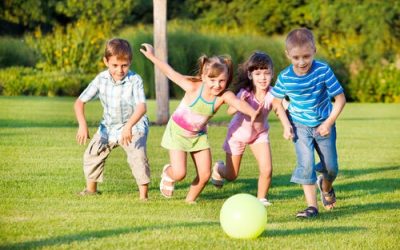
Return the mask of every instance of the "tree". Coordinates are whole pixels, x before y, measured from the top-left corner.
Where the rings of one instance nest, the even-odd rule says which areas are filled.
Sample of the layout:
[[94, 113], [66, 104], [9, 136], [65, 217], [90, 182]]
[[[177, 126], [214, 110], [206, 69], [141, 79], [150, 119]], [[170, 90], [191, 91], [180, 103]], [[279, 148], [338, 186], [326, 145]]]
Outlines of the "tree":
[[[161, 60], [167, 62], [167, 27], [166, 14], [167, 0], [153, 0], [154, 30], [154, 41], [155, 55]], [[155, 78], [156, 90], [157, 112], [157, 119], [156, 123], [161, 125], [167, 123], [169, 118], [169, 92], [168, 79], [160, 70], [155, 67]]]

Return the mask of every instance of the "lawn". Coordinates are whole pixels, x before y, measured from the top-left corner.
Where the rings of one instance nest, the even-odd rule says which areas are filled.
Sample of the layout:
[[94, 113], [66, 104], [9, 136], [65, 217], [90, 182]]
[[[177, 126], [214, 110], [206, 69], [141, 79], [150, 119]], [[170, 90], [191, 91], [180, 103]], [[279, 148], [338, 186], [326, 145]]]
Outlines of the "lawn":
[[[282, 138], [282, 130], [273, 113], [270, 117], [271, 130], [270, 134], [274, 168], [272, 185], [269, 198], [274, 204], [268, 208], [268, 223], [265, 231], [259, 238], [252, 240], [235, 240], [228, 237], [219, 226], [219, 211], [226, 198], [238, 193], [256, 194], [257, 167], [250, 151], [246, 152], [239, 180], [226, 184], [221, 191], [208, 184], [195, 205], [188, 205], [183, 201], [194, 173], [191, 161], [186, 180], [177, 184], [174, 197], [167, 200], [159, 194], [160, 169], [168, 160], [168, 153], [159, 146], [164, 126], [151, 126], [148, 141], [148, 154], [152, 172], [152, 180], [148, 202], [139, 201], [137, 188], [132, 178], [122, 149], [115, 149], [107, 160], [105, 182], [99, 185], [102, 195], [95, 197], [80, 197], [75, 194], [85, 186], [82, 168], [82, 156], [86, 146], [79, 146], [75, 141], [77, 126], [73, 112], [73, 98], [15, 97], [0, 97], [0, 249], [212, 249], [399, 249], [400, 238], [400, 104], [347, 104], [337, 123], [340, 172], [334, 187], [338, 198], [337, 208], [332, 211], [321, 210], [320, 216], [313, 220], [299, 220], [295, 218], [296, 211], [306, 208], [301, 188], [289, 182], [295, 161], [293, 145]], [[230, 121], [222, 109], [214, 120], [209, 132], [214, 160], [225, 158], [221, 147], [226, 131], [223, 121]], [[99, 102], [88, 103], [86, 112], [92, 135], [95, 131], [102, 112]], [[150, 120], [155, 121], [155, 102], [150, 100], [148, 106]], [[173, 100], [171, 111], [178, 103]]]

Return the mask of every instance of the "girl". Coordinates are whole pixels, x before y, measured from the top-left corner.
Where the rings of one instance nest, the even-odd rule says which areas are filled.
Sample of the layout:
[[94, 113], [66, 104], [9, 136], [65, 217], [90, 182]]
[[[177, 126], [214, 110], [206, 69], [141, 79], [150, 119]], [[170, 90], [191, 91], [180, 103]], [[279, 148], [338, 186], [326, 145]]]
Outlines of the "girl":
[[141, 52], [172, 81], [182, 88], [186, 92], [180, 104], [172, 115], [166, 127], [161, 144], [165, 148], [169, 150], [170, 163], [165, 165], [162, 172], [160, 186], [160, 190], [163, 196], [170, 198], [173, 194], [175, 182], [183, 180], [186, 174], [187, 162], [187, 154], [189, 153], [194, 162], [197, 174], [191, 185], [185, 201], [192, 204], [199, 195], [208, 181], [211, 175], [211, 155], [210, 148], [207, 136], [207, 123], [223, 103], [227, 103], [236, 109], [250, 116], [249, 120], [254, 121], [259, 111], [255, 110], [245, 102], [236, 98], [232, 91], [225, 91], [232, 79], [232, 62], [230, 58], [219, 56], [214, 56], [209, 58], [205, 56], [200, 57], [198, 63], [199, 71], [197, 76], [193, 77], [187, 77], [177, 72], [165, 62], [158, 59], [154, 54], [154, 48], [149, 44], [142, 44]]
[[[212, 183], [218, 188], [222, 188], [224, 179], [231, 181], [235, 180], [239, 173], [242, 156], [247, 145], [249, 145], [257, 161], [259, 170], [258, 186], [257, 197], [263, 204], [267, 206], [272, 204], [266, 199], [270, 185], [272, 174], [272, 165], [271, 152], [268, 133], [269, 129], [267, 118], [272, 106], [273, 97], [270, 91], [271, 89], [270, 84], [273, 78], [273, 66], [271, 58], [266, 54], [262, 52], [254, 52], [246, 62], [239, 67], [239, 74], [237, 88], [240, 90], [236, 97], [247, 102], [255, 109], [261, 109], [260, 113], [253, 125], [246, 116], [239, 112], [233, 107], [228, 108], [228, 114], [235, 114], [229, 125], [227, 135], [223, 147], [226, 153], [226, 166], [221, 160], [214, 165], [212, 175]], [[277, 105], [274, 110], [281, 122], [284, 129], [284, 137], [289, 140], [293, 135], [291, 126], [284, 110], [282, 106]]]

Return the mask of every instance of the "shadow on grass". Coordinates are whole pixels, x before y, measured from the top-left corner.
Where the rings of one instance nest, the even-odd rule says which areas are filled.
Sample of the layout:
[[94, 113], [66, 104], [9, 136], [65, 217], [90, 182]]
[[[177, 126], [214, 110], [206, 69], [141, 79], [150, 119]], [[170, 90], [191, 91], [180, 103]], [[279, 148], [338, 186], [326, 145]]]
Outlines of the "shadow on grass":
[[[78, 126], [76, 122], [70, 120], [66, 120], [56, 119], [47, 121], [39, 120], [35, 121], [31, 120], [20, 120], [14, 119], [16, 120], [6, 119], [0, 119], [0, 127], [3, 128], [69, 128], [74, 127], [74, 128]], [[98, 126], [94, 122], [88, 121], [88, 126]]]
[[69, 244], [75, 242], [79, 242], [110, 237], [120, 236], [124, 234], [137, 233], [145, 231], [159, 230], [163, 230], [167, 231], [174, 227], [185, 227], [192, 228], [190, 227], [209, 226], [213, 226], [219, 224], [216, 222], [193, 222], [189, 223], [182, 223], [163, 225], [154, 225], [133, 227], [129, 227], [117, 229], [94, 231], [86, 232], [82, 232], [75, 234], [60, 236], [53, 237], [39, 240], [35, 240], [13, 244], [5, 245], [0, 245], [0, 249], [31, 249], [48, 247], [52, 247], [64, 244]]
[[400, 170], [400, 166], [388, 166], [386, 167], [371, 168], [353, 169], [341, 169], [339, 170], [339, 174], [347, 178], [361, 175], [364, 175], [376, 173], [381, 173], [385, 171], [389, 171]]
[[[358, 181], [353, 181], [349, 183], [342, 184], [334, 183], [335, 190], [340, 192], [357, 191], [357, 196], [368, 194], [375, 194], [393, 192], [400, 189], [400, 183], [396, 176], [392, 176], [395, 178], [383, 178]], [[226, 182], [222, 189], [209, 192], [202, 193], [201, 197], [205, 199], [215, 200], [216, 199], [225, 199], [233, 195], [240, 193], [244, 193], [257, 194], [257, 186], [258, 178], [240, 178], [240, 175], [239, 178], [232, 182]], [[301, 186], [290, 182], [291, 174], [279, 175], [273, 176], [270, 191], [271, 198], [275, 201], [297, 198], [298, 197], [303, 197], [303, 192]], [[400, 166], [388, 166], [388, 167], [347, 170], [341, 170], [340, 174], [349, 179], [356, 176], [372, 174], [377, 173], [381, 173], [385, 171], [393, 171], [400, 170]], [[210, 182], [208, 185], [212, 185]]]
[[286, 237], [292, 235], [308, 235], [312, 234], [314, 235], [321, 234], [326, 235], [328, 232], [329, 234], [336, 233], [347, 233], [355, 231], [365, 231], [366, 229], [367, 228], [359, 227], [347, 227], [344, 226], [340, 227], [322, 227], [324, 228], [318, 227], [302, 228], [296, 229], [292, 229], [272, 230], [268, 230], [268, 229], [259, 237]]

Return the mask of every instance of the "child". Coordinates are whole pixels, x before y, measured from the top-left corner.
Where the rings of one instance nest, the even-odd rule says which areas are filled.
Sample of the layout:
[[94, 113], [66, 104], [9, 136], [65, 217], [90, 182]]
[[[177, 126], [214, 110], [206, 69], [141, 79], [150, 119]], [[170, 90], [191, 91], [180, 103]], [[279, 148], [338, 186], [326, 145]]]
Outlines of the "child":
[[105, 161], [111, 151], [119, 145], [127, 152], [127, 160], [134, 176], [139, 187], [139, 195], [141, 200], [147, 200], [148, 196], [148, 185], [150, 181], [150, 171], [148, 161], [146, 154], [146, 144], [149, 124], [146, 114], [146, 107], [142, 79], [138, 74], [129, 70], [132, 58], [132, 51], [128, 41], [121, 39], [112, 39], [106, 43], [105, 54], [103, 60], [108, 69], [98, 74], [95, 78], [82, 93], [76, 101], [74, 107], [79, 126], [76, 138], [78, 143], [81, 145], [86, 143], [89, 133], [84, 113], [84, 107], [85, 103], [97, 97], [99, 98], [104, 109], [103, 118], [97, 132], [89, 144], [84, 154], [84, 172], [86, 179], [86, 188], [78, 194], [83, 195], [87, 195], [100, 194], [97, 190], [97, 182], [102, 182]]
[[183, 179], [186, 175], [187, 159], [188, 152], [193, 159], [196, 170], [196, 176], [191, 185], [185, 201], [189, 203], [194, 203], [208, 181], [211, 174], [211, 155], [210, 148], [207, 136], [207, 125], [208, 121], [220, 107], [224, 103], [231, 105], [242, 112], [251, 116], [252, 122], [257, 117], [258, 112], [251, 108], [247, 103], [236, 98], [232, 92], [225, 90], [232, 80], [232, 63], [230, 59], [225, 57], [217, 56], [209, 57], [203, 56], [199, 58], [199, 72], [197, 77], [187, 77], [177, 72], [166, 63], [155, 57], [153, 47], [148, 44], [143, 44], [143, 49], [139, 50], [171, 80], [184, 90], [185, 94], [180, 104], [171, 117], [167, 125], [161, 144], [164, 148], [169, 149], [170, 163], [164, 166], [161, 177], [160, 188], [162, 195], [168, 198], [173, 195], [174, 187], [174, 183]]
[[[346, 102], [343, 90], [329, 66], [325, 63], [314, 59], [316, 49], [313, 35], [311, 31], [305, 28], [300, 28], [290, 32], [286, 39], [286, 55], [292, 64], [279, 74], [276, 84], [271, 92], [275, 98], [274, 102], [279, 106], [284, 98], [289, 96], [290, 100], [288, 111], [295, 132], [294, 143], [297, 156], [297, 166], [293, 173], [291, 182], [302, 184], [308, 208], [297, 213], [297, 218], [310, 218], [318, 215], [315, 182], [321, 191], [321, 198], [325, 209], [330, 210], [336, 206], [336, 197], [332, 184], [337, 175], [338, 171], [336, 144], [336, 133], [335, 122], [342, 110]], [[314, 162], [314, 148], [322, 162], [316, 166]], [[317, 180], [316, 170], [322, 173]], [[332, 104], [331, 97], [336, 101]]]
[[[273, 98], [270, 85], [273, 77], [273, 64], [271, 58], [266, 54], [262, 52], [255, 52], [249, 58], [239, 69], [239, 80], [238, 84], [240, 90], [237, 97], [247, 102], [255, 109], [261, 108], [260, 115], [252, 125], [247, 117], [233, 108], [229, 106], [228, 113], [232, 114], [236, 113], [229, 125], [227, 135], [223, 147], [226, 153], [226, 166], [221, 160], [214, 165], [212, 173], [212, 183], [218, 188], [222, 187], [224, 179], [231, 181], [235, 180], [239, 174], [240, 166], [243, 154], [247, 145], [249, 145], [257, 161], [259, 170], [257, 198], [266, 206], [272, 204], [266, 199], [270, 185], [272, 174], [272, 163], [268, 132], [269, 126], [267, 119], [269, 113], [272, 108], [272, 102]], [[292, 136], [292, 128], [283, 108], [280, 104], [275, 111], [277, 114], [284, 128], [284, 137], [289, 140]]]

